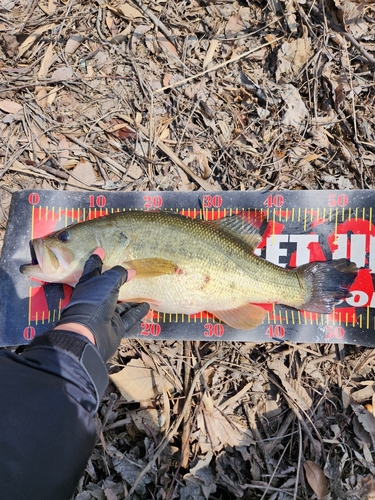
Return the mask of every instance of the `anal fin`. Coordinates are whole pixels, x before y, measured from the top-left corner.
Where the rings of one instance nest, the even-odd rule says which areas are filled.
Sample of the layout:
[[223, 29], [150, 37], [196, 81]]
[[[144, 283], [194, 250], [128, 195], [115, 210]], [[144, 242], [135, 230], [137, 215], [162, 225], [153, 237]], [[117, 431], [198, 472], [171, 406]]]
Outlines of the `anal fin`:
[[151, 278], [163, 275], [174, 274], [177, 268], [176, 264], [168, 260], [160, 258], [150, 258], [148, 259], [142, 259], [127, 261], [122, 264], [126, 269], [132, 269], [136, 271], [136, 275], [134, 279], [147, 278]]
[[211, 313], [226, 324], [236, 329], [245, 330], [252, 329], [261, 324], [267, 315], [267, 311], [261, 307], [253, 304], [248, 303], [244, 305], [234, 309], [218, 311], [210, 311]]
[[150, 309], [145, 317], [142, 319], [142, 323], [151, 324], [155, 323], [154, 322], [154, 314], [152, 310], [153, 309]]

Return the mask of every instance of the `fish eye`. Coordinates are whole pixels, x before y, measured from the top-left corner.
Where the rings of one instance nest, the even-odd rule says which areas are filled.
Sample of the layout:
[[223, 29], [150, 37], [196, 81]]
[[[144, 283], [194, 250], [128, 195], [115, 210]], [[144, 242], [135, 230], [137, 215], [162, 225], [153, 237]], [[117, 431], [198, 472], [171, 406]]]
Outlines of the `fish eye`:
[[58, 236], [59, 241], [63, 242], [67, 242], [69, 239], [70, 235], [69, 231], [62, 231]]

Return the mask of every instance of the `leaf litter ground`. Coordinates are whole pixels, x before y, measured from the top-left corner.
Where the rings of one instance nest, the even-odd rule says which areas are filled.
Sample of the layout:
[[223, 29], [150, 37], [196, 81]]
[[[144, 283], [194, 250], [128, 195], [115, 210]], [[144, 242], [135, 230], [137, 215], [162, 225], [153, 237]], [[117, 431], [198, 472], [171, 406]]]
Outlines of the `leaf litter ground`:
[[[11, 194], [19, 189], [100, 190], [175, 190], [374, 189], [374, 97], [375, 40], [374, 5], [371, 1], [324, 0], [214, 1], [108, 1], [0, 0], [0, 224], [3, 239]], [[256, 344], [232, 342], [155, 342], [125, 341], [109, 365], [111, 381], [98, 416], [98, 441], [74, 496], [75, 500], [168, 499], [375, 499], [375, 379], [375, 350], [341, 345]]]

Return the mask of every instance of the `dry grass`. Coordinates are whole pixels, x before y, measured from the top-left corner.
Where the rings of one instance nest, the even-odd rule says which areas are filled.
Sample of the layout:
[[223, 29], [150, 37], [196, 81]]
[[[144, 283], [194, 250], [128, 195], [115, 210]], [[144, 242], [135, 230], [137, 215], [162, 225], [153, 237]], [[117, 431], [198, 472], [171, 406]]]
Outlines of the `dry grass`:
[[[373, 189], [375, 148], [374, 109], [375, 28], [373, 3], [342, 0], [316, 3], [308, 1], [163, 1], [96, 2], [0, 0], [0, 223], [4, 234], [11, 192], [29, 188], [59, 189], [156, 190]], [[112, 373], [142, 362], [146, 379], [162, 374], [160, 385], [139, 401], [111, 386], [102, 406], [98, 425], [100, 438], [76, 493], [76, 500], [137, 498], [144, 499], [300, 499], [304, 498], [359, 499], [375, 498], [374, 463], [375, 428], [372, 404], [374, 397], [375, 351], [347, 346], [200, 342], [125, 342], [111, 368]], [[131, 379], [125, 371], [126, 387]]]

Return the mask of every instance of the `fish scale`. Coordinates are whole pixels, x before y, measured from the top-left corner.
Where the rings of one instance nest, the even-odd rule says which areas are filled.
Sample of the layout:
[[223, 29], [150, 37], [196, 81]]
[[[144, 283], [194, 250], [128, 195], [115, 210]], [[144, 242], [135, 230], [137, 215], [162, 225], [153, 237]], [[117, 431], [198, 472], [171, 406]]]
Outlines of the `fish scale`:
[[[134, 280], [121, 290], [120, 300], [131, 300], [135, 297], [155, 297], [162, 303], [154, 309], [170, 313], [180, 311], [191, 314], [204, 310], [211, 310], [235, 308], [247, 302], [272, 302], [280, 300], [280, 288], [286, 293], [288, 305], [300, 305], [304, 298], [302, 294], [303, 290], [296, 286], [297, 278], [295, 274], [255, 257], [251, 249], [241, 241], [226, 233], [214, 224], [166, 213], [134, 213], [134, 224], [128, 224], [127, 229], [132, 241], [131, 260], [149, 257], [159, 257], [174, 261], [177, 267], [183, 271], [182, 275], [165, 275], [151, 280], [147, 278]], [[167, 231], [178, 234], [179, 240], [173, 242], [171, 237], [167, 238]], [[140, 231], [138, 221], [149, 226]], [[272, 274], [273, 269], [279, 274], [277, 282]], [[126, 213], [124, 219], [129, 220]], [[211, 280], [206, 283], [207, 276]]]

